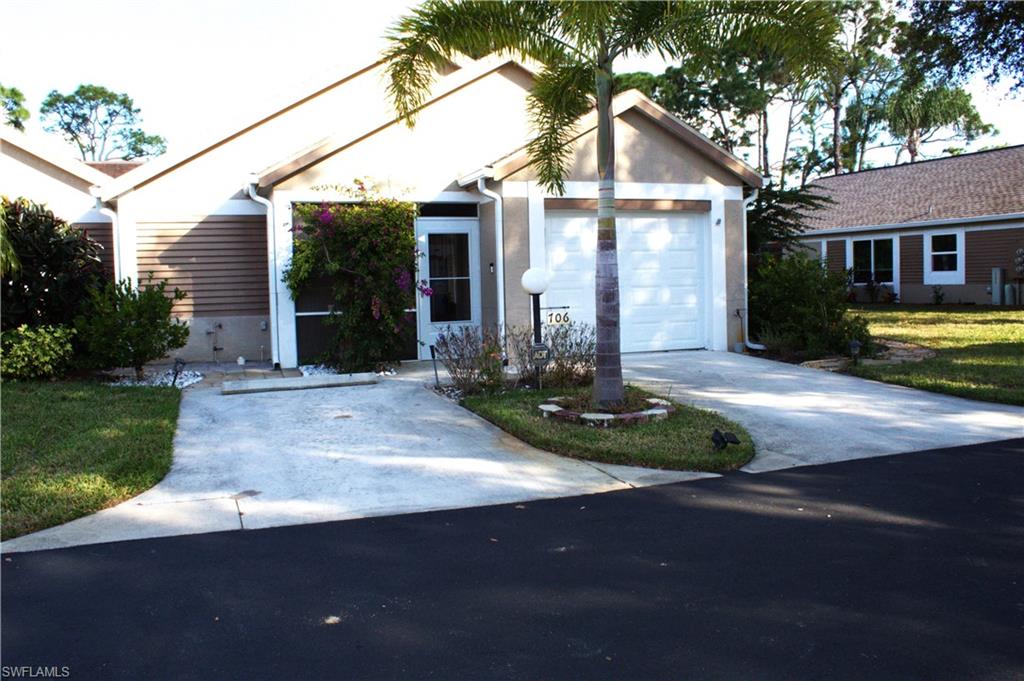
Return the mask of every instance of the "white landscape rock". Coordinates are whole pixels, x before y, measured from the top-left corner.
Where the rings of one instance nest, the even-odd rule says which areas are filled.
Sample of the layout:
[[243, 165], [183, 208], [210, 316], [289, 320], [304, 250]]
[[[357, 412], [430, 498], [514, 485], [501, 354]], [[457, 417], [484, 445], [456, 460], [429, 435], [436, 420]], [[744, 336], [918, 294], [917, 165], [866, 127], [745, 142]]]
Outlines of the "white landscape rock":
[[199, 382], [205, 377], [202, 373], [195, 371], [183, 371], [179, 372], [175, 381], [173, 368], [162, 372], [146, 374], [141, 380], [131, 376], [123, 376], [109, 384], [113, 386], [150, 387], [174, 386], [180, 388], [184, 388]]

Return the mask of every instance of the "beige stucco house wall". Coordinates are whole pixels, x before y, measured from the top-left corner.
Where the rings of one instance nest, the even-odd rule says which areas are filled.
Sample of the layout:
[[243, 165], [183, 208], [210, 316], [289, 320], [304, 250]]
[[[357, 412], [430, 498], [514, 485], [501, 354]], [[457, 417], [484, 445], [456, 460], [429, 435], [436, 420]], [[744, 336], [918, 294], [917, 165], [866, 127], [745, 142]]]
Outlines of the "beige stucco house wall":
[[[566, 196], [554, 197], [540, 187], [522, 151], [532, 134], [526, 107], [535, 67], [504, 58], [458, 61], [441, 70], [412, 130], [398, 119], [388, 101], [382, 64], [374, 64], [277, 106], [264, 116], [240, 121], [237, 127], [188, 152], [162, 157], [103, 185], [101, 199], [117, 212], [124, 275], [143, 281], [149, 272], [188, 292], [175, 311], [191, 323], [189, 345], [177, 355], [189, 360], [271, 359], [287, 367], [298, 363], [297, 320], [313, 312], [298, 308], [281, 280], [292, 253], [292, 204], [307, 201], [347, 201], [352, 197], [337, 188], [359, 177], [383, 194], [435, 207], [462, 206], [458, 225], [472, 225], [474, 300], [480, 324], [528, 324], [529, 301], [518, 285], [523, 270], [544, 260], [544, 217], [570, 199], [577, 208], [596, 198], [595, 125], [593, 114], [580, 120]], [[674, 211], [702, 216], [703, 309], [707, 311], [706, 347], [726, 351], [742, 340], [740, 313], [744, 313], [743, 248], [743, 200], [761, 180], [752, 169], [717, 147], [634, 91], [615, 98], [618, 192], [624, 214], [666, 215]], [[416, 234], [439, 223], [421, 217]]]

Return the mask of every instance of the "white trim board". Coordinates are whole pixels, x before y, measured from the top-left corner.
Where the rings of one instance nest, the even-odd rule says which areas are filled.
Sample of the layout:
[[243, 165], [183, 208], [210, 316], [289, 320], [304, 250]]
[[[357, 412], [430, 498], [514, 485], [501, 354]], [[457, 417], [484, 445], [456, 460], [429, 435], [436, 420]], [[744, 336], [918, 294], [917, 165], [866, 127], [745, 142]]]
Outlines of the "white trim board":
[[[615, 195], [617, 199], [723, 200], [743, 200], [743, 187], [710, 184], [649, 183], [615, 182]], [[546, 190], [534, 181], [503, 181], [502, 186], [502, 195], [506, 198], [530, 198], [530, 187], [534, 187], [546, 198], [597, 198], [598, 182], [569, 181], [565, 183], [565, 193], [561, 195], [554, 194]]]
[[[923, 285], [932, 286], [965, 285], [965, 278], [966, 242], [964, 229], [949, 228], [930, 230], [922, 235], [923, 249], [923, 268], [922, 281]], [[951, 235], [956, 237], [957, 270], [952, 271], [933, 271], [932, 244], [932, 236]]]

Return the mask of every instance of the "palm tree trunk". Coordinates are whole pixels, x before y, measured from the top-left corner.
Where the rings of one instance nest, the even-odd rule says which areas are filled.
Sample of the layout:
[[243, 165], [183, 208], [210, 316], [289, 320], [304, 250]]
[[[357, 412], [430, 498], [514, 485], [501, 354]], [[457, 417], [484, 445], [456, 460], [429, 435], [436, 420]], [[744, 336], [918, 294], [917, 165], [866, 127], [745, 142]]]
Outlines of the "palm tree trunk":
[[608, 60], [600, 60], [596, 73], [596, 85], [598, 122], [597, 159], [599, 180], [598, 197], [598, 224], [595, 279], [596, 313], [596, 369], [593, 387], [593, 400], [596, 406], [608, 408], [622, 403], [624, 396], [620, 348], [620, 316], [615, 207], [615, 165], [614, 120], [611, 103], [613, 88], [612, 63]]

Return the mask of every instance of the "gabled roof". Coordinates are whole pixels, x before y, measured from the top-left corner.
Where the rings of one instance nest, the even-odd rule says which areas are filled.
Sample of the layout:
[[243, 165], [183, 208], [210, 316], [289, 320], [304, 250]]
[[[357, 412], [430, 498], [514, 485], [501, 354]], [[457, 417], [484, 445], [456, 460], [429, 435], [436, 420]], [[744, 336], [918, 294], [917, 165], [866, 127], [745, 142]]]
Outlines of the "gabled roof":
[[810, 213], [807, 222], [809, 231], [861, 228], [875, 226], [894, 227], [961, 218], [976, 219], [985, 216], [1007, 216], [1024, 213], [1024, 145], [1010, 147], [820, 178], [812, 183], [834, 202]]
[[116, 178], [138, 168], [146, 161], [142, 160], [128, 160], [118, 159], [116, 160], [85, 162], [89, 166], [112, 178]]
[[250, 130], [320, 95], [377, 67], [381, 62], [376, 61], [339, 78], [331, 76], [326, 83], [316, 83], [310, 87], [309, 93], [299, 98], [280, 101], [273, 105], [268, 113], [249, 119], [243, 124], [233, 126], [182, 152], [165, 154], [121, 176], [103, 187], [101, 197], [103, 201], [109, 201], [127, 192], [139, 187]]
[[[674, 136], [735, 175], [750, 187], [761, 188], [765, 180], [755, 169], [661, 107], [638, 90], [633, 89], [614, 96], [612, 104], [613, 116], [618, 117], [629, 111], [640, 113]], [[470, 175], [475, 178], [485, 174], [499, 181], [530, 164], [526, 144], [491, 165], [489, 172], [479, 171]], [[576, 139], [596, 129], [598, 121], [596, 110], [592, 110], [578, 121]]]
[[[259, 173], [259, 187], [272, 186], [310, 167], [352, 145], [400, 122], [398, 115], [391, 115], [363, 129], [346, 131], [326, 138], [295, 154], [271, 165]], [[457, 91], [508, 65], [514, 65], [536, 75], [536, 65], [504, 56], [491, 55], [477, 60], [458, 61], [459, 69], [437, 81], [429, 96], [421, 106], [421, 110]]]
[[18, 148], [31, 155], [92, 185], [100, 185], [110, 180], [110, 177], [89, 166], [58, 147], [41, 140], [33, 139], [30, 135], [7, 126], [0, 125], [0, 141]]

